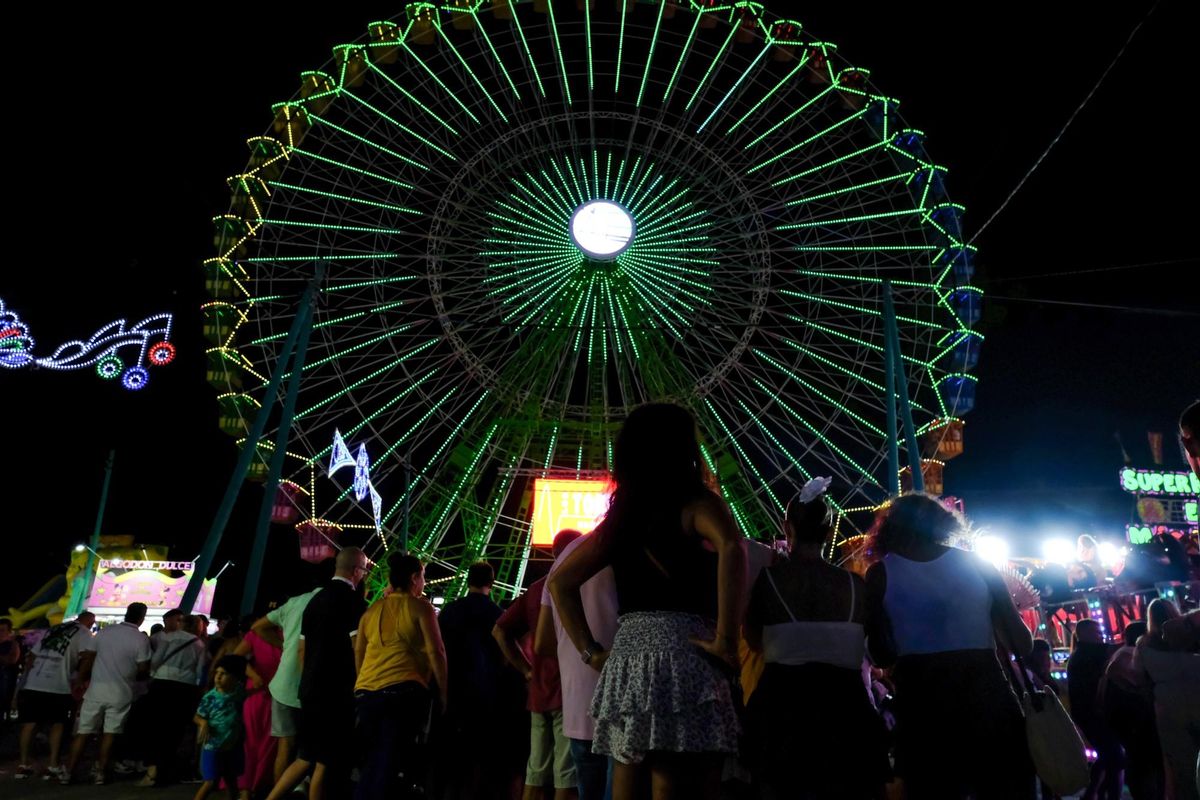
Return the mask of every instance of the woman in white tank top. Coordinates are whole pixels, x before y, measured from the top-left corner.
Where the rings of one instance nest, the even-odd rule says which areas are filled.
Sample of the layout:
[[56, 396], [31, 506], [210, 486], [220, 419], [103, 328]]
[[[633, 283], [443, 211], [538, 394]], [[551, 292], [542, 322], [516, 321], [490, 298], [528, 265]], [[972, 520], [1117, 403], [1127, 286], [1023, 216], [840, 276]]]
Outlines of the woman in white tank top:
[[874, 552], [882, 558], [867, 573], [869, 650], [876, 665], [893, 665], [896, 688], [896, 765], [910, 797], [1020, 800], [1034, 797], [1034, 778], [1020, 708], [996, 653], [996, 641], [1025, 656], [1032, 650], [1032, 637], [1020, 618], [998, 571], [975, 555], [946, 545], [962, 528], [962, 520], [927, 494], [909, 494], [893, 500], [879, 513], [874, 532]]
[[761, 799], [780, 798], [877, 798], [890, 773], [884, 724], [872, 705], [861, 673], [865, 656], [866, 587], [861, 578], [824, 561], [820, 550], [834, 528], [832, 510], [822, 496], [809, 497], [827, 484], [810, 485], [788, 505], [784, 526], [791, 554], [788, 562], [764, 569], [753, 587], [745, 634], [751, 647], [764, 653], [765, 669], [747, 707], [748, 752]]

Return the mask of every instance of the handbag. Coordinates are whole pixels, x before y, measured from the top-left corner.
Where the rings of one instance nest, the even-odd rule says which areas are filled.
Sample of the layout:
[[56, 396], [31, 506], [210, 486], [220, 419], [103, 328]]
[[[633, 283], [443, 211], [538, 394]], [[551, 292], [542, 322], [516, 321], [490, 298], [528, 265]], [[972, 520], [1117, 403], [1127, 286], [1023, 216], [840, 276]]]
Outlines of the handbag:
[[1080, 733], [1058, 698], [1052, 691], [1032, 689], [1026, 683], [1027, 672], [1021, 656], [1016, 656], [1016, 663], [1022, 677], [1018, 688], [1030, 755], [1039, 778], [1055, 793], [1063, 796], [1074, 794], [1087, 787], [1090, 777], [1086, 746]]

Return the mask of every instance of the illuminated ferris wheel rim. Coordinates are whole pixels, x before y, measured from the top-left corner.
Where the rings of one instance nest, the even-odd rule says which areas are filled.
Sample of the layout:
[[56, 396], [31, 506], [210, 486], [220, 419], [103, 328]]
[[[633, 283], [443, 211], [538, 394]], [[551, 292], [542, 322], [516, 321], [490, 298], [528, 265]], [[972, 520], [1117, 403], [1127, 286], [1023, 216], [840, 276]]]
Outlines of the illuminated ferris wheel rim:
[[[293, 309], [288, 301], [306, 278], [305, 251], [336, 267], [324, 286], [296, 433], [311, 462], [319, 459], [334, 420], [348, 420], [358, 436], [376, 442], [382, 480], [406, 451], [434, 455], [417, 475], [417, 504], [437, 482], [448, 441], [483, 440], [471, 467], [499, 458], [500, 474], [514, 467], [603, 468], [606, 455], [571, 441], [572, 457], [561, 452], [565, 437], [610, 436], [628, 409], [649, 398], [673, 397], [698, 411], [714, 450], [727, 450], [755, 488], [742, 501], [778, 506], [776, 482], [801, 479], [812, 469], [835, 474], [847, 497], [879, 479], [880, 449], [877, 288], [881, 276], [895, 277], [917, 405], [926, 429], [954, 413], [932, 388], [947, 372], [938, 361], [966, 328], [948, 303], [950, 263], [926, 242], [949, 217], [922, 198], [914, 216], [908, 187], [882, 183], [888, 163], [909, 182], [940, 183], [942, 170], [925, 157], [918, 138], [903, 141], [894, 101], [871, 94], [862, 70], [833, 70], [831, 44], [798, 40], [785, 67], [769, 72], [785, 21], [756, 21], [757, 45], [743, 52], [733, 43], [758, 7], [747, 3], [679, 8], [672, 24], [663, 5], [625, 6], [618, 19], [561, 10], [541, 16], [517, 2], [511, 23], [490, 17], [481, 4], [470, 11], [474, 33], [459, 32], [460, 6], [432, 4], [400, 25], [394, 42], [374, 22], [368, 42], [338, 47], [326, 95], [310, 88], [278, 107], [283, 175], [268, 175], [250, 234], [222, 255], [245, 270], [247, 320], [260, 334], [224, 340], [262, 376]], [[660, 155], [646, 182], [682, 180], [698, 203], [720, 194], [692, 233], [713, 251], [711, 266], [685, 257], [630, 261], [652, 233], [631, 208], [637, 231], [615, 262], [624, 282], [586, 272], [578, 263], [504, 267], [502, 255], [481, 256], [483, 239], [497, 237], [496, 204], [566, 188], [575, 164], [599, 186], [601, 170], [578, 162], [611, 156], [631, 169], [639, 153]], [[510, 216], [528, 228], [491, 249], [525, 254], [540, 236], [545, 255], [565, 244], [583, 262], [568, 230], [572, 211], [606, 193], [593, 190], [555, 201], [546, 221]], [[529, 399], [551, 427], [515, 449], [489, 443]], [[881, 108], [884, 129], [869, 157], [839, 155], [837, 148], [871, 132], [867, 117]], [[564, 176], [513, 186], [504, 166], [524, 161]], [[603, 85], [614, 80], [641, 90], [618, 101]], [[541, 305], [547, 298], [571, 298], [585, 310]], [[396, 112], [410, 97], [422, 100], [410, 117]], [[438, 48], [422, 50], [422, 19]], [[504, 320], [515, 309], [534, 309], [540, 316]], [[921, 247], [892, 251], [887, 237]], [[541, 358], [531, 340], [557, 355]], [[455, 513], [430, 517], [440, 527]], [[429, 144], [399, 132], [403, 124]], [[351, 74], [360, 53], [360, 82]]]

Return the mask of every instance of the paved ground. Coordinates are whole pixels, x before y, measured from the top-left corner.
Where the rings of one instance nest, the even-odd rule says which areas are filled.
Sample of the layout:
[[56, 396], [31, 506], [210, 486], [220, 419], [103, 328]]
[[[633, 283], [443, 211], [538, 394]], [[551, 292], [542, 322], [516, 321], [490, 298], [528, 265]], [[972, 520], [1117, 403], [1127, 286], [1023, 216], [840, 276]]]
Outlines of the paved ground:
[[124, 780], [97, 787], [89, 782], [82, 782], [64, 787], [55, 782], [46, 782], [37, 778], [19, 781], [14, 779], [12, 773], [13, 764], [9, 762], [0, 767], [0, 796], [6, 800], [19, 800], [25, 798], [40, 798], [44, 800], [90, 800], [95, 797], [107, 800], [183, 800], [194, 797], [197, 786], [183, 784], [157, 789], [139, 789], [134, 784], [134, 780]]

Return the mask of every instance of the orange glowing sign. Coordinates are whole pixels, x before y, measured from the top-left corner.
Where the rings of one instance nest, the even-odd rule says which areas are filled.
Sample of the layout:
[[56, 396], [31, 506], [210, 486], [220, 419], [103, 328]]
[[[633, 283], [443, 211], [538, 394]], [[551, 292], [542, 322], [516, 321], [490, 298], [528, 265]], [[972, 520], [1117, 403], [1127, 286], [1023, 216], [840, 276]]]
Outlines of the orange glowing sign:
[[532, 544], [536, 546], [550, 546], [557, 532], [566, 528], [578, 530], [585, 534], [594, 529], [607, 511], [610, 487], [607, 480], [565, 479], [535, 479], [534, 486]]

